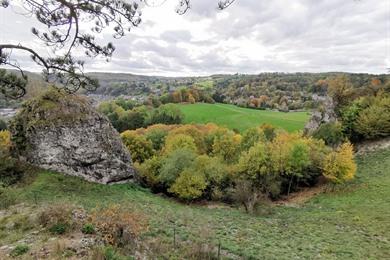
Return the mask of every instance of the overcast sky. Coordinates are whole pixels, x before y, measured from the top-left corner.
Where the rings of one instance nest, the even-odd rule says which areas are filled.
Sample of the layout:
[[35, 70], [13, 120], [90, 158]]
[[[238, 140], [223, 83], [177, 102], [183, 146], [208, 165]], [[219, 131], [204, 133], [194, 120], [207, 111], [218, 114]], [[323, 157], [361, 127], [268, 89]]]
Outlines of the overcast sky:
[[[390, 66], [390, 0], [238, 0], [226, 10], [220, 11], [216, 9], [218, 0], [192, 0], [192, 8], [183, 16], [175, 14], [175, 7], [179, 0], [168, 0], [162, 6], [153, 8], [143, 8], [142, 23], [120, 40], [113, 40], [108, 31], [103, 38], [112, 41], [117, 49], [110, 63], [100, 59], [89, 60], [85, 68], [89, 71], [126, 72], [139, 74], [176, 76], [205, 75], [220, 73], [254, 73], [274, 71], [281, 72], [320, 72], [333, 71], [385, 73]], [[17, 14], [18, 10], [0, 8], [0, 43], [21, 43], [47, 52], [42, 45], [30, 32], [35, 20]], [[37, 70], [23, 53], [15, 53], [21, 64], [32, 70]]]

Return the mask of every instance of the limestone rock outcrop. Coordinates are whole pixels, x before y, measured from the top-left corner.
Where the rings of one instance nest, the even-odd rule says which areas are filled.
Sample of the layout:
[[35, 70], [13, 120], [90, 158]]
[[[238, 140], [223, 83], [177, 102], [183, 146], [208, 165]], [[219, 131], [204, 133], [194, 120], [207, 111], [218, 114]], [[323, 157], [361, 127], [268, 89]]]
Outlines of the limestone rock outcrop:
[[20, 111], [15, 117], [11, 125], [12, 138], [15, 145], [15, 152], [19, 157], [36, 166], [66, 174], [81, 177], [89, 181], [107, 184], [128, 181], [134, 179], [136, 170], [132, 167], [131, 156], [122, 143], [119, 135], [106, 117], [100, 114], [94, 109], [86, 98], [75, 95], [71, 95], [53, 88], [39, 97], [25, 103]]
[[313, 112], [313, 113], [309, 121], [305, 126], [304, 130], [305, 134], [311, 134], [317, 130], [320, 126], [321, 124], [328, 123], [336, 122], [337, 120], [337, 116], [335, 112], [335, 105], [333, 101], [329, 96], [325, 101], [323, 107], [318, 111]]

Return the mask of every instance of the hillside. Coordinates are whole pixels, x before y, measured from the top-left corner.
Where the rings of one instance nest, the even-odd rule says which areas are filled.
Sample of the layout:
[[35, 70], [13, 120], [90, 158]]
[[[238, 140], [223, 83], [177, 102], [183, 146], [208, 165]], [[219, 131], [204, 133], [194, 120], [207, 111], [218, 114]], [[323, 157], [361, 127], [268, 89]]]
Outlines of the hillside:
[[199, 103], [197, 104], [186, 104], [178, 105], [184, 116], [184, 123], [213, 123], [233, 129], [237, 129], [241, 131], [263, 124], [270, 124], [276, 127], [279, 127], [291, 132], [295, 131], [302, 130], [304, 126], [310, 117], [310, 113], [306, 112], [292, 112], [288, 113], [266, 110], [257, 110], [239, 107], [232, 105], [218, 103], [216, 104], [211, 104]]
[[[94, 78], [98, 79], [100, 86], [95, 91], [86, 93], [83, 89], [79, 91], [82, 93], [95, 96], [97, 100], [106, 99], [111, 99], [119, 96], [123, 96], [143, 101], [150, 95], [160, 97], [166, 94], [182, 88], [192, 88], [199, 89], [211, 96], [216, 102], [234, 104], [246, 107], [254, 106], [267, 108], [280, 109], [290, 109], [317, 108], [320, 104], [324, 95], [326, 95], [327, 85], [325, 81], [336, 76], [343, 74], [347, 75], [350, 79], [355, 88], [367, 87], [373, 79], [378, 79], [384, 84], [390, 81], [388, 75], [382, 75], [329, 72], [330, 73], [261, 73], [252, 75], [248, 74], [236, 74], [214, 75], [203, 77], [173, 77], [149, 76], [126, 73], [91, 72], [86, 74]], [[29, 77], [30, 81], [27, 87], [27, 94], [26, 98], [33, 96], [45, 86], [43, 79], [38, 73], [30, 73], [26, 73]], [[0, 95], [0, 107], [7, 107], [16, 106], [21, 102], [7, 99]]]
[[[294, 258], [307, 259], [319, 258], [328, 259], [386, 259], [390, 257], [390, 226], [388, 220], [390, 216], [390, 177], [388, 170], [390, 166], [390, 149], [357, 158], [358, 168], [357, 178], [352, 182], [338, 188], [333, 192], [320, 194], [303, 204], [288, 203], [284, 206], [266, 207], [255, 215], [249, 215], [240, 210], [221, 205], [198, 206], [181, 204], [171, 200], [154, 195], [147, 191], [128, 184], [109, 186], [89, 183], [73, 177], [66, 177], [48, 172], [39, 172], [36, 177], [24, 185], [13, 190], [22, 204], [13, 208], [11, 216], [8, 211], [0, 210], [0, 258], [4, 259], [4, 254], [9, 245], [16, 246], [20, 240], [27, 241], [30, 249], [29, 254], [38, 255], [44, 252], [48, 255], [68, 253], [68, 258], [75, 254], [70, 247], [55, 248], [55, 243], [74, 241], [69, 236], [80, 238], [80, 234], [63, 235], [59, 237], [51, 237], [50, 234], [37, 228], [27, 216], [36, 214], [37, 210], [49, 204], [74, 203], [90, 210], [96, 207], [113, 203], [132, 211], [136, 210], [147, 216], [150, 228], [141, 238], [141, 243], [158, 244], [159, 255], [175, 259], [202, 243], [210, 246], [216, 255], [218, 242], [221, 244], [221, 254], [228, 259], [290, 259]], [[173, 236], [174, 228], [176, 235], [176, 250], [173, 250]]]

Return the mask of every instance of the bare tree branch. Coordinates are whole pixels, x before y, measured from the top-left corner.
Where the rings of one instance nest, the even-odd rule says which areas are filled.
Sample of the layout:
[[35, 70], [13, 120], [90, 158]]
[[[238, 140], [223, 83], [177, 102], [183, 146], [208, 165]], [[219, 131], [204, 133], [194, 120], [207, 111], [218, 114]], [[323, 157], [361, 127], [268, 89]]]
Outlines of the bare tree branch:
[[[0, 65], [7, 65], [17, 68], [21, 73], [22, 77], [21, 81], [17, 81], [13, 78], [9, 78], [0, 83], [0, 93], [19, 93], [14, 97], [19, 97], [21, 93], [25, 93], [25, 83], [27, 79], [21, 67], [11, 59], [12, 50], [19, 50], [29, 53], [36, 64], [42, 67], [47, 81], [58, 84], [71, 93], [81, 88], [92, 90], [98, 86], [98, 82], [84, 74], [84, 62], [73, 58], [72, 53], [75, 48], [83, 49], [86, 55], [90, 57], [102, 56], [109, 60], [115, 50], [113, 44], [109, 42], [104, 45], [97, 42], [95, 36], [107, 29], [113, 30], [113, 38], [121, 38], [133, 27], [138, 26], [142, 20], [138, 2], [148, 4], [147, 0], [133, 0], [129, 2], [125, 0], [10, 0], [0, 0], [0, 7], [7, 8], [12, 4], [22, 6], [26, 10], [26, 15], [34, 17], [43, 25], [43, 29], [32, 28], [32, 33], [41, 40], [51, 51], [54, 58], [46, 57], [30, 47], [19, 44], [0, 43]], [[190, 0], [178, 0], [179, 4], [176, 11], [180, 14], [186, 13], [190, 8]], [[221, 0], [218, 4], [218, 9], [224, 9], [231, 5], [235, 0]], [[81, 29], [80, 23], [90, 24], [90, 30]], [[9, 86], [13, 82], [20, 85]], [[55, 54], [62, 51], [61, 55]], [[19, 91], [14, 90], [19, 87]]]

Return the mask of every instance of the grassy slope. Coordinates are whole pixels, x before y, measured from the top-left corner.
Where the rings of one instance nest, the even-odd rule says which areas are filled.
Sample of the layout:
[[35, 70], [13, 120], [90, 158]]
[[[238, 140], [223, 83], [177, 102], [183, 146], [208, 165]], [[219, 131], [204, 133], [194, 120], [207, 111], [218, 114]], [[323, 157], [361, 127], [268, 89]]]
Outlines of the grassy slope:
[[390, 149], [358, 160], [359, 168], [356, 179], [336, 192], [319, 195], [300, 208], [281, 206], [275, 207], [272, 214], [267, 216], [256, 216], [248, 215], [239, 210], [230, 208], [208, 208], [200, 206], [188, 206], [163, 198], [131, 185], [106, 186], [84, 182], [79, 179], [45, 172], [41, 173], [32, 184], [20, 190], [20, 197], [33, 204], [35, 196], [39, 203], [65, 201], [79, 203], [89, 208], [108, 203], [119, 203], [124, 207], [137, 208], [147, 215], [151, 226], [148, 237], [158, 237], [170, 242], [172, 238], [172, 225], [170, 221], [176, 221], [178, 237], [182, 240], [197, 240], [206, 228], [215, 240], [221, 239], [223, 249], [232, 254], [243, 256], [247, 259], [253, 258], [272, 259], [314, 259], [318, 258], [331, 259], [390, 259]]
[[198, 103], [196, 104], [183, 104], [179, 106], [185, 117], [185, 123], [204, 123], [213, 122], [219, 125], [228, 127], [232, 129], [235, 128], [241, 131], [251, 127], [260, 125], [264, 123], [272, 124], [274, 126], [283, 128], [290, 132], [302, 129], [309, 118], [309, 114], [306, 112], [293, 112], [287, 113], [263, 110], [257, 110], [237, 107], [237, 106], [225, 104], [210, 104]]

